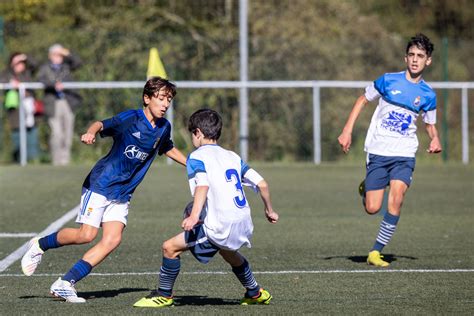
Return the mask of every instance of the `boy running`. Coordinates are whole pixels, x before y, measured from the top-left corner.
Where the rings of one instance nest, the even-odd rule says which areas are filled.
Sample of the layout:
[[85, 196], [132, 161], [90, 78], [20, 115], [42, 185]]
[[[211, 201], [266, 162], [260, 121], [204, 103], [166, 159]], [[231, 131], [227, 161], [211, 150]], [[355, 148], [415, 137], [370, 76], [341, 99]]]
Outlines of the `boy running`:
[[427, 153], [438, 153], [442, 150], [436, 126], [436, 95], [433, 90], [422, 78], [423, 71], [432, 63], [433, 44], [424, 34], [418, 34], [407, 43], [405, 59], [407, 69], [401, 72], [384, 74], [367, 87], [365, 94], [357, 99], [341, 134], [338, 138], [339, 143], [344, 153], [349, 152], [353, 127], [361, 111], [369, 101], [380, 100], [372, 118], [365, 141], [365, 151], [367, 152], [366, 177], [360, 188], [367, 214], [375, 214], [381, 209], [386, 185], [390, 186], [388, 201], [388, 211], [384, 216], [374, 245], [368, 256], [368, 264], [380, 267], [386, 267], [390, 264], [382, 259], [381, 250], [387, 245], [395, 231], [400, 215], [401, 208], [405, 194], [412, 181], [412, 176], [415, 166], [415, 155], [418, 145], [416, 120], [421, 111], [426, 130], [431, 140]]
[[57, 232], [41, 238], [33, 238], [21, 262], [23, 273], [28, 276], [32, 275], [41, 261], [43, 253], [48, 250], [68, 245], [91, 243], [96, 237], [101, 226], [103, 230], [102, 239], [84, 254], [82, 258], [63, 276], [53, 283], [50, 289], [51, 294], [72, 303], [84, 303], [85, 299], [77, 296], [74, 285], [85, 277], [120, 244], [123, 231], [127, 223], [128, 210], [131, 197], [136, 188], [143, 179], [156, 155], [164, 155], [185, 166], [186, 158], [179, 150], [175, 148], [171, 139], [171, 125], [164, 117], [176, 92], [176, 86], [168, 80], [156, 76], [146, 82], [142, 96], [143, 108], [123, 112], [114, 117], [101, 121], [95, 121], [81, 137], [83, 143], [90, 145], [95, 142], [97, 132], [103, 137], [111, 136], [114, 141], [110, 152], [96, 163], [84, 182], [80, 208], [76, 221], [80, 224], [80, 228], [64, 228]]

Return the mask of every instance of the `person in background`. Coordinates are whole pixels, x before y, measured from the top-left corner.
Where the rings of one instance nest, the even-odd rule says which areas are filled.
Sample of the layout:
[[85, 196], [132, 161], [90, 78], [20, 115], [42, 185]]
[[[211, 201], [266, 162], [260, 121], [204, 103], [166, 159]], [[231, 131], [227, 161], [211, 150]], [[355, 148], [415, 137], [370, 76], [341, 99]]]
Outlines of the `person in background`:
[[[0, 75], [0, 81], [3, 83], [8, 83], [12, 85], [14, 89], [8, 90], [5, 95], [4, 104], [7, 114], [9, 127], [11, 131], [12, 153], [13, 161], [20, 162], [20, 119], [19, 115], [20, 107], [20, 99], [18, 89], [21, 82], [32, 82], [32, 75], [36, 68], [34, 63], [25, 53], [19, 52], [15, 52], [10, 55], [8, 68]], [[39, 155], [39, 149], [38, 132], [35, 120], [35, 115], [41, 115], [35, 105], [36, 104], [33, 91], [27, 89], [23, 104], [25, 117], [27, 148], [27, 160], [34, 161], [38, 159]]]
[[64, 89], [63, 83], [69, 81], [73, 81], [72, 72], [80, 67], [82, 63], [79, 57], [71, 53], [70, 50], [59, 44], [54, 44], [49, 49], [48, 62], [40, 67], [38, 74], [38, 80], [45, 85], [45, 92], [44, 99], [45, 113], [48, 118], [48, 123], [51, 129], [50, 136], [50, 146], [52, 165], [69, 165], [74, 131], [75, 111], [81, 104], [81, 96], [72, 90]]

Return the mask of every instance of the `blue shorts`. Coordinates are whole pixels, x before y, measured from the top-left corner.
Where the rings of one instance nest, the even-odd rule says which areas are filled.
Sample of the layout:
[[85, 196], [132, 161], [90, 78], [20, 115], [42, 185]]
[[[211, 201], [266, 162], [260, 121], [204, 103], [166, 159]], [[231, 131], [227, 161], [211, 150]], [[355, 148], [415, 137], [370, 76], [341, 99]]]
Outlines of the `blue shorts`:
[[220, 249], [209, 241], [204, 231], [203, 224], [197, 225], [190, 231], [185, 231], [185, 241], [189, 249], [193, 255], [198, 261], [202, 263], [207, 264]]
[[412, 180], [412, 176], [415, 166], [415, 157], [391, 157], [368, 154], [368, 161], [366, 167], [365, 190], [368, 191], [383, 189], [389, 184], [391, 180], [401, 180], [408, 186], [410, 186]]

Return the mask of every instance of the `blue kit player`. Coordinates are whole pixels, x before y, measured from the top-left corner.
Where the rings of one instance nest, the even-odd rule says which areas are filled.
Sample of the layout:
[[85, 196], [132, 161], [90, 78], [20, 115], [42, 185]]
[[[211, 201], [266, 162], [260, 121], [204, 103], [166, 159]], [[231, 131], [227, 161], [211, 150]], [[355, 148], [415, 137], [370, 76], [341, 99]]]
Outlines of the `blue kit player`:
[[74, 285], [89, 274], [93, 268], [105, 259], [120, 244], [123, 231], [126, 225], [131, 196], [144, 177], [156, 155], [164, 155], [185, 166], [187, 158], [174, 146], [170, 137], [171, 125], [164, 117], [176, 92], [176, 85], [165, 79], [154, 77], [147, 81], [143, 90], [143, 108], [123, 112], [114, 117], [101, 121], [95, 121], [81, 137], [82, 142], [89, 145], [95, 142], [97, 132], [103, 137], [113, 137], [113, 144], [109, 153], [96, 163], [84, 182], [80, 206], [76, 222], [80, 224], [80, 228], [64, 228], [43, 238], [33, 238], [21, 262], [23, 274], [31, 276], [41, 261], [43, 253], [50, 249], [70, 245], [91, 243], [97, 237], [100, 226], [103, 230], [102, 239], [86, 252], [80, 260], [63, 276], [53, 283], [50, 289], [51, 294], [72, 303], [84, 303], [85, 299], [77, 296]]
[[372, 117], [365, 141], [365, 149], [367, 153], [366, 174], [365, 180], [361, 185], [361, 192], [365, 208], [368, 214], [376, 214], [381, 208], [386, 186], [390, 186], [388, 197], [388, 209], [380, 225], [379, 231], [374, 245], [368, 256], [368, 264], [380, 267], [386, 267], [390, 264], [383, 260], [381, 253], [383, 247], [387, 245], [395, 231], [400, 215], [401, 208], [405, 194], [412, 181], [412, 176], [415, 166], [415, 156], [418, 146], [416, 119], [421, 115], [431, 141], [427, 150], [428, 153], [438, 153], [442, 150], [436, 126], [436, 95], [432, 88], [422, 79], [423, 70], [432, 63], [433, 45], [425, 35], [419, 34], [411, 38], [407, 45], [405, 59], [407, 69], [401, 72], [384, 74], [367, 87], [364, 95], [360, 96], [356, 101], [341, 134], [338, 138], [339, 143], [344, 153], [348, 153], [351, 145], [353, 127], [360, 113], [368, 102], [379, 100], [378, 105]]
[[253, 231], [253, 225], [250, 212], [250, 208], [243, 189], [243, 183], [253, 186], [259, 192], [264, 205], [265, 216], [270, 223], [276, 223], [279, 217], [277, 213], [273, 211], [267, 182], [254, 170], [249, 167], [236, 153], [220, 147], [217, 143], [221, 133], [222, 121], [218, 113], [209, 109], [201, 109], [194, 113], [189, 120], [188, 128], [192, 135], [192, 143], [197, 149], [190, 154], [187, 160], [187, 171], [191, 192], [194, 197], [191, 210], [185, 213], [185, 217], [181, 224], [184, 231], [164, 242], [162, 247], [163, 253], [162, 265], [160, 271], [158, 288], [149, 295], [136, 302], [133, 307], [152, 307], [159, 308], [174, 305], [173, 287], [181, 267], [180, 254], [189, 250], [200, 263], [208, 263], [215, 254], [219, 253], [225, 261], [229, 263], [233, 272], [246, 290], [245, 296], [241, 301], [241, 305], [260, 304], [269, 304], [272, 296], [257, 283], [247, 260], [239, 253], [239, 249], [244, 246], [250, 247], [250, 241]]

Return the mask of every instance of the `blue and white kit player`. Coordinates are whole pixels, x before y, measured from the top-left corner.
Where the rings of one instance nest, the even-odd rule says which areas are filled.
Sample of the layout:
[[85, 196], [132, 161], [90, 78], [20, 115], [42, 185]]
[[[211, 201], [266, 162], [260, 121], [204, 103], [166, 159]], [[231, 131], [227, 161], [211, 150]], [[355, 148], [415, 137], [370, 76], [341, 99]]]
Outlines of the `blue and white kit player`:
[[112, 147], [107, 155], [98, 161], [84, 181], [79, 213], [75, 222], [80, 224], [80, 228], [64, 228], [45, 237], [32, 239], [21, 263], [23, 272], [27, 276], [32, 275], [41, 261], [42, 255], [47, 250], [73, 244], [85, 244], [94, 241], [101, 226], [103, 231], [101, 240], [84, 254], [63, 277], [54, 282], [50, 289], [51, 294], [73, 303], [83, 303], [85, 299], [77, 296], [74, 285], [86, 276], [120, 244], [123, 231], [126, 226], [130, 200], [135, 189], [143, 179], [156, 155], [163, 154], [185, 166], [186, 158], [179, 150], [175, 148], [171, 139], [171, 125], [164, 117], [176, 92], [175, 85], [164, 78], [155, 77], [148, 80], [143, 91], [143, 108], [125, 111], [109, 119], [94, 122], [82, 136], [81, 141], [86, 144], [94, 144], [97, 132], [103, 137], [112, 137], [114, 141]]
[[367, 87], [365, 93], [357, 99], [341, 134], [338, 139], [344, 153], [348, 153], [350, 148], [354, 124], [362, 109], [368, 102], [380, 100], [372, 117], [365, 141], [364, 149], [367, 153], [366, 170], [366, 177], [361, 187], [366, 211], [370, 214], [376, 214], [380, 209], [382, 205], [385, 189], [389, 184], [388, 209], [384, 216], [374, 245], [368, 256], [367, 262], [372, 265], [386, 268], [390, 264], [382, 259], [381, 250], [387, 245], [394, 233], [399, 220], [401, 208], [405, 194], [412, 181], [412, 176], [415, 166], [415, 156], [419, 144], [416, 133], [417, 129], [416, 122], [420, 113], [431, 141], [427, 151], [431, 153], [438, 153], [442, 150], [436, 126], [436, 95], [432, 88], [423, 80], [422, 75], [424, 69], [432, 63], [431, 55], [433, 50], [433, 45], [425, 35], [418, 34], [407, 43], [405, 59], [407, 69], [401, 72], [384, 74]]

